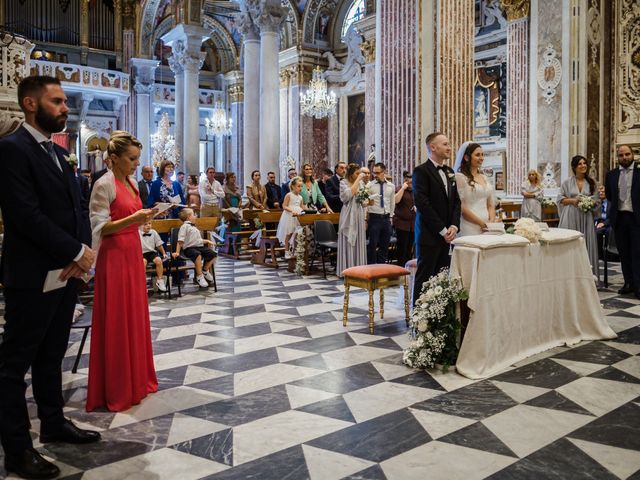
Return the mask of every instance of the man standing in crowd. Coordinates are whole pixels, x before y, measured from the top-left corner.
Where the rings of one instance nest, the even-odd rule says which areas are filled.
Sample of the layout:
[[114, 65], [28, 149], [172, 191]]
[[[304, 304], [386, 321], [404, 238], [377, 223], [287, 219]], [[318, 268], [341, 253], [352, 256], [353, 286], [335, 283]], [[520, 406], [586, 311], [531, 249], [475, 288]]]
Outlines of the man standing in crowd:
[[634, 161], [634, 155], [630, 145], [620, 145], [617, 150], [619, 167], [608, 172], [605, 181], [605, 187], [606, 197], [609, 203], [609, 216], [620, 258], [624, 281], [624, 285], [617, 293], [626, 294], [632, 293], [640, 300], [640, 164]]
[[281, 196], [280, 200], [282, 204], [284, 198], [286, 195], [290, 190], [289, 184], [292, 179], [297, 176], [297, 172], [295, 168], [290, 168], [288, 171], [288, 180], [282, 183], [281, 190]]
[[391, 224], [393, 215], [395, 210], [395, 189], [394, 185], [386, 180], [386, 168], [384, 164], [380, 162], [374, 165], [373, 173], [376, 180], [369, 183], [368, 186], [373, 195], [373, 203], [368, 208], [368, 216], [367, 231], [368, 235], [367, 258], [367, 264], [383, 264], [387, 261], [389, 245], [391, 236]]
[[417, 209], [416, 222], [416, 245], [418, 265], [415, 280], [413, 301], [414, 305], [421, 293], [423, 283], [450, 264], [449, 248], [459, 230], [461, 207], [461, 203], [454, 180], [455, 175], [452, 169], [444, 164], [444, 161], [450, 159], [452, 150], [447, 137], [442, 132], [434, 132], [427, 136], [426, 141], [429, 157], [427, 161], [415, 168], [412, 181], [415, 205]]
[[200, 217], [217, 217], [221, 215], [220, 202], [225, 198], [225, 194], [221, 184], [215, 178], [215, 168], [210, 166], [206, 171], [206, 178], [201, 178], [198, 185], [198, 188], [201, 200]]
[[279, 209], [281, 204], [282, 194], [282, 190], [280, 186], [276, 184], [276, 176], [274, 172], [270, 171], [267, 176], [268, 182], [264, 185], [267, 193], [267, 207], [270, 209]]
[[146, 208], [149, 193], [150, 193], [152, 181], [153, 181], [153, 168], [148, 165], [144, 165], [141, 170], [142, 179], [138, 183], [138, 188], [140, 197], [142, 202], [143, 208]]
[[335, 168], [335, 175], [331, 177], [326, 186], [327, 195], [325, 197], [330, 207], [333, 212], [340, 212], [342, 208], [342, 202], [340, 199], [340, 180], [344, 177], [346, 170], [346, 162], [338, 162]]
[[333, 173], [330, 168], [325, 168], [323, 171], [322, 177], [321, 181], [318, 182], [318, 185], [322, 194], [326, 197], [327, 196], [326, 189], [327, 185], [329, 181], [333, 175]]
[[78, 444], [99, 441], [100, 433], [80, 429], [63, 416], [64, 402], [61, 385], [61, 365], [67, 347], [77, 293], [77, 278], [91, 269], [95, 256], [94, 251], [80, 241], [81, 215], [78, 189], [71, 169], [64, 159], [66, 151], [51, 142], [51, 134], [64, 130], [68, 114], [67, 98], [58, 79], [44, 76], [31, 76], [22, 80], [18, 88], [18, 102], [25, 115], [25, 123], [14, 133], [0, 140], [0, 176], [11, 180], [0, 189], [0, 207], [3, 213], [5, 235], [0, 270], [0, 278], [4, 287], [6, 324], [0, 350], [0, 439], [4, 449], [5, 469], [27, 478], [53, 478], [60, 473], [58, 467], [44, 459], [34, 448], [29, 431], [30, 423], [25, 394], [25, 375], [31, 367], [33, 393], [40, 422], [40, 443], [61, 442]]

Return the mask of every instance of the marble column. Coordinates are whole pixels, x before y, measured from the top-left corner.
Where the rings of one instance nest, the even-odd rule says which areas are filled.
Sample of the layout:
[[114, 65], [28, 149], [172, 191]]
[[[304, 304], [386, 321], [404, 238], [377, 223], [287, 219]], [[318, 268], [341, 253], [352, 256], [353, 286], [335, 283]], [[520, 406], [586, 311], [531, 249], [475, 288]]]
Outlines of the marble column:
[[226, 163], [223, 172], [234, 172], [238, 178], [242, 173], [242, 168], [244, 129], [244, 94], [243, 85], [244, 79], [241, 71], [233, 71], [225, 74], [225, 80], [230, 106], [230, 117], [232, 121], [232, 133], [229, 141], [229, 155]]
[[89, 5], [91, 0], [80, 0], [80, 23], [79, 30], [81, 53], [81, 59], [80, 61], [81, 65], [87, 65], [89, 48]]
[[502, 5], [507, 15], [507, 90], [508, 94], [507, 109], [507, 159], [506, 163], [507, 195], [519, 195], [521, 191], [521, 184], [526, 177], [529, 165], [529, 18], [529, 1], [502, 0]]
[[[244, 62], [244, 95], [242, 136], [243, 150], [241, 159], [242, 169], [238, 169], [237, 174], [238, 185], [248, 186], [251, 181], [251, 171], [259, 169], [260, 119], [260, 44], [259, 33], [248, 11], [244, 10], [238, 18], [237, 24], [243, 36]], [[240, 128], [239, 123], [236, 128]]]
[[261, 132], [259, 141], [260, 163], [260, 172], [279, 171], [280, 151], [280, 105], [279, 50], [279, 32], [282, 24], [288, 16], [288, 10], [280, 6], [280, 0], [255, 0], [249, 6], [249, 10], [256, 25], [260, 31], [260, 128]]
[[151, 144], [150, 140], [151, 108], [151, 100], [154, 87], [155, 77], [155, 71], [159, 64], [158, 60], [153, 60], [138, 58], [132, 58], [131, 63], [134, 74], [134, 90], [136, 98], [136, 127], [135, 136], [139, 139], [143, 146], [140, 162], [141, 166], [146, 165], [150, 165], [150, 160], [151, 156], [150, 151]]
[[122, 0], [114, 0], [113, 4], [114, 12], [114, 49], [116, 53], [116, 68], [121, 69], [122, 67], [122, 46], [123, 38], [122, 15]]
[[172, 53], [182, 66], [184, 78], [183, 82], [183, 103], [184, 107], [183, 116], [181, 121], [176, 117], [177, 131], [182, 124], [183, 132], [183, 148], [181, 165], [187, 175], [198, 175], [200, 170], [200, 128], [199, 105], [199, 73], [204, 61], [205, 53], [201, 51], [202, 42], [208, 38], [207, 30], [197, 25], [191, 25], [179, 24], [162, 37], [165, 44], [172, 47]]
[[174, 74], [175, 100], [174, 119], [176, 127], [174, 129], [175, 144], [181, 159], [183, 157], [184, 147], [184, 131], [182, 127], [183, 126], [185, 97], [184, 92], [184, 69], [182, 63], [182, 56], [172, 52], [168, 59], [169, 66]]

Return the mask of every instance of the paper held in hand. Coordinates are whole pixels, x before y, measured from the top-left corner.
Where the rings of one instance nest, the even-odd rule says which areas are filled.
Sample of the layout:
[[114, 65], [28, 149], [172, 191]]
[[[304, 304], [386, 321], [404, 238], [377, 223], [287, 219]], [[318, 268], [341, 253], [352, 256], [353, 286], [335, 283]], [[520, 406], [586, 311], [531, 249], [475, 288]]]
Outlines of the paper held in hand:
[[154, 217], [157, 217], [165, 212], [171, 208], [175, 206], [184, 207], [186, 207], [186, 205], [178, 203], [173, 203], [163, 202], [155, 204], [153, 208], [158, 210]]

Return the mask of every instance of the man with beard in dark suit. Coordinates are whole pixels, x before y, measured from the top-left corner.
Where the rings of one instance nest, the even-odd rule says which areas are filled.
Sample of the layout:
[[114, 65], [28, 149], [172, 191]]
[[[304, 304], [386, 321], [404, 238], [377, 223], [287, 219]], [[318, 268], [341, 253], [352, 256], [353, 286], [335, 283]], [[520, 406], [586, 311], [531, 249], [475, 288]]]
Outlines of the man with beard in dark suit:
[[[4, 451], [5, 470], [26, 478], [53, 478], [60, 474], [59, 468], [45, 459], [34, 449], [29, 431], [30, 423], [25, 394], [25, 375], [31, 367], [33, 393], [40, 422], [40, 442], [88, 443], [100, 440], [99, 433], [78, 428], [63, 415], [64, 402], [61, 385], [61, 365], [67, 347], [77, 293], [77, 279], [90, 270], [96, 254], [81, 242], [82, 215], [78, 188], [71, 169], [63, 157], [69, 153], [51, 141], [51, 134], [65, 129], [68, 111], [67, 98], [58, 79], [44, 76], [34, 76], [23, 79], [18, 88], [18, 103], [25, 115], [25, 123], [14, 133], [0, 140], [0, 177], [9, 179], [0, 190], [0, 202], [4, 223], [3, 253], [0, 265], [0, 280], [4, 286], [6, 324], [0, 350], [0, 438]], [[45, 286], [57, 277], [61, 282], [45, 292]]]
[[429, 157], [427, 161], [415, 168], [412, 181], [415, 205], [417, 210], [415, 232], [416, 230], [416, 247], [418, 263], [415, 281], [413, 298], [414, 304], [420, 295], [423, 283], [436, 274], [443, 268], [448, 267], [450, 263], [449, 251], [451, 242], [455, 239], [460, 224], [461, 204], [455, 183], [455, 175], [452, 169], [443, 163], [450, 158], [452, 150], [447, 137], [442, 132], [434, 132], [427, 136], [426, 141]]

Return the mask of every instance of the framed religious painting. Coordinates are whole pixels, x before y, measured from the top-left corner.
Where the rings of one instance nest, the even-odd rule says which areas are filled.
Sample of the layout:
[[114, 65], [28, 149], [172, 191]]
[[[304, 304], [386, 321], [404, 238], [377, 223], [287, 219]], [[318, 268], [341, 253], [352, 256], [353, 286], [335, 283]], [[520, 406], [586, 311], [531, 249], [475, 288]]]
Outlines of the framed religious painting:
[[365, 93], [349, 96], [347, 100], [347, 163], [355, 163], [359, 165], [364, 165], [366, 158], [368, 154], [365, 147]]
[[505, 191], [506, 187], [506, 153], [503, 149], [502, 151], [485, 151], [485, 157], [482, 168], [484, 174], [496, 192], [497, 191]]

